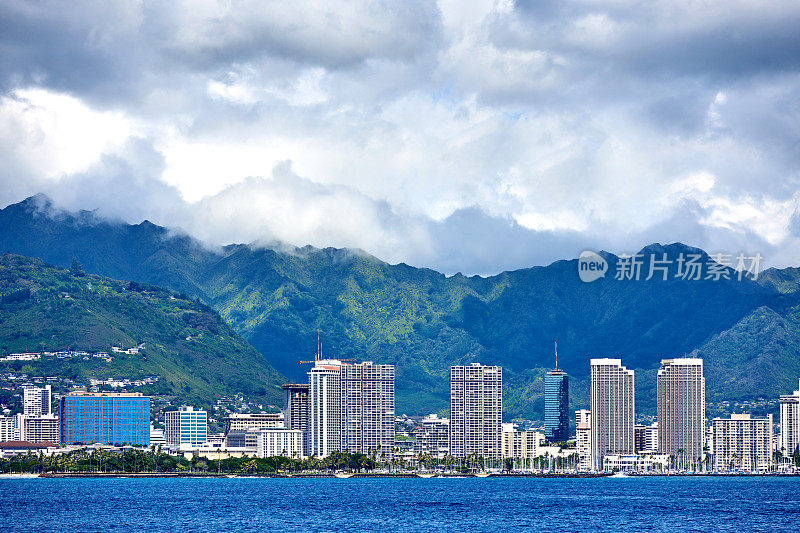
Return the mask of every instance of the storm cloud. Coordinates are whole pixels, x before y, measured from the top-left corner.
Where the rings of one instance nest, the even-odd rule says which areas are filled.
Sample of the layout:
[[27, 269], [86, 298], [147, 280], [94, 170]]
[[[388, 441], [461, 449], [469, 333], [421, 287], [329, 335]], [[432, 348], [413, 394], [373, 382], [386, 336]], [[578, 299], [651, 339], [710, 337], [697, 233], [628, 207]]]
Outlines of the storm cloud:
[[455, 272], [487, 274], [576, 256], [584, 248], [634, 252], [650, 242], [682, 241], [714, 252], [761, 252], [772, 266], [800, 265], [797, 224], [800, 195], [800, 6], [795, 2], [649, 2], [417, 2], [125, 2], [3, 2], [0, 6], [0, 205], [43, 191], [63, 208], [97, 209], [101, 215], [137, 223], [143, 218], [188, 232], [210, 244], [284, 241], [294, 245], [358, 247], [383, 259]]

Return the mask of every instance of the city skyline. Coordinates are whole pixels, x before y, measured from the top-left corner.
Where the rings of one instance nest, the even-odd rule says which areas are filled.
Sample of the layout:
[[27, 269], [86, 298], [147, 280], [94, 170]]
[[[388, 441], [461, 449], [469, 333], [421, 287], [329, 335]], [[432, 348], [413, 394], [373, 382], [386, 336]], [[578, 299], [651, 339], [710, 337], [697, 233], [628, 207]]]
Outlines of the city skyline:
[[[659, 416], [652, 426], [632, 425], [635, 415], [633, 404], [634, 375], [619, 359], [593, 358], [589, 360], [592, 379], [590, 402], [592, 409], [575, 411], [575, 438], [570, 448], [547, 447], [547, 421], [540, 431], [502, 422], [502, 368], [478, 364], [451, 367], [451, 402], [454, 421], [432, 415], [423, 418], [412, 448], [399, 457], [446, 461], [450, 455], [458, 459], [507, 460], [512, 468], [529, 468], [552, 452], [555, 458], [579, 472], [607, 472], [611, 470], [726, 471], [765, 472], [800, 458], [796, 420], [799, 391], [780, 397], [780, 433], [773, 433], [773, 416], [760, 417], [735, 412], [728, 418], [715, 417], [706, 431], [703, 362], [696, 358], [663, 359], [657, 376]], [[320, 401], [341, 413], [340, 426], [327, 425], [329, 431], [339, 429], [338, 440], [321, 459], [339, 451], [389, 461], [400, 451], [396, 437], [393, 397], [394, 367], [370, 362], [352, 364], [335, 359], [316, 359], [309, 373], [309, 385], [286, 383], [284, 409], [278, 413], [231, 413], [226, 417], [225, 434], [209, 435], [207, 411], [190, 406], [164, 411], [164, 429], [160, 434], [136, 406], [150, 404], [151, 399], [136, 393], [72, 392], [58, 400], [65, 417], [50, 413], [51, 388], [26, 385], [22, 387], [25, 413], [0, 419], [0, 441], [20, 446], [102, 443], [109, 445], [137, 444], [147, 446], [153, 441], [177, 452], [252, 455], [264, 458], [275, 454], [299, 459], [318, 456], [307, 448], [308, 432], [299, 427], [312, 427], [311, 393], [315, 376], [326, 370], [325, 379], [338, 377], [338, 390], [324, 380], [316, 387]], [[87, 403], [77, 411], [75, 402]], [[136, 435], [148, 434], [147, 441]]]

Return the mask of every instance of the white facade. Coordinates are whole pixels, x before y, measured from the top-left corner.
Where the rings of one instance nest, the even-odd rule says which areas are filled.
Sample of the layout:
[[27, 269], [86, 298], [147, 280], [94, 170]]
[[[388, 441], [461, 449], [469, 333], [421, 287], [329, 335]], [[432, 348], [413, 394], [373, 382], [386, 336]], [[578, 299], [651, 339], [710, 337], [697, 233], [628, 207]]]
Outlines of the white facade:
[[303, 440], [304, 432], [301, 430], [295, 430], [283, 428], [275, 428], [271, 429], [263, 429], [259, 431], [257, 450], [257, 456], [261, 458], [270, 457], [283, 456], [291, 458], [304, 458], [304, 450]]
[[200, 409], [196, 409], [190, 406], [184, 406], [176, 411], [169, 411], [165, 412], [165, 438], [167, 445], [174, 446], [189, 446], [196, 447], [205, 443], [207, 439], [208, 426], [207, 423], [207, 411]]
[[447, 418], [439, 418], [436, 414], [431, 414], [423, 419], [421, 423], [421, 430], [416, 434], [415, 451], [418, 454], [428, 454], [437, 459], [442, 459], [450, 453], [449, 441], [450, 425], [450, 420]]
[[635, 425], [635, 448], [637, 452], [652, 453], [658, 453], [659, 433], [659, 427], [658, 422], [654, 422], [653, 424], [645, 426], [639, 424]]
[[156, 429], [151, 423], [150, 428], [150, 446], [160, 447], [158, 446], [164, 447], [166, 446], [166, 442], [164, 429]]
[[309, 427], [308, 431], [309, 439], [308, 453], [319, 458], [327, 457], [332, 451], [339, 450], [341, 445], [341, 423], [342, 419], [341, 406], [341, 387], [342, 361], [330, 359], [324, 359], [315, 362], [314, 366], [309, 373]]
[[732, 414], [730, 419], [714, 418], [713, 423], [714, 468], [716, 472], [727, 471], [763, 472], [770, 468], [772, 455], [772, 415], [762, 418], [753, 418], [748, 414]]
[[281, 428], [286, 427], [284, 413], [233, 413], [225, 417], [226, 426], [225, 433], [227, 434], [233, 431], [239, 431], [255, 429], [276, 428]]
[[22, 427], [22, 415], [17, 415], [13, 416], [0, 416], [0, 442], [21, 441]]
[[394, 394], [395, 378], [394, 365], [363, 363], [341, 366], [341, 411], [342, 415], [341, 432], [341, 450], [352, 453], [360, 453], [371, 456], [392, 458], [395, 436], [395, 398]]
[[606, 454], [604, 457], [603, 470], [608, 471], [664, 471], [668, 469], [669, 463], [669, 456], [665, 454]]
[[780, 436], [778, 449], [784, 457], [789, 457], [793, 455], [795, 451], [800, 450], [800, 387], [791, 395], [785, 395], [780, 397]]
[[216, 433], [214, 434], [208, 434], [205, 447], [208, 448], [220, 448], [224, 447], [225, 443], [225, 433]]
[[701, 463], [704, 454], [705, 426], [705, 381], [703, 373], [703, 360], [698, 358], [663, 359], [657, 376], [658, 442], [658, 453], [675, 456], [677, 468], [685, 468], [692, 464]]
[[622, 366], [620, 359], [603, 358], [590, 360], [591, 378], [590, 408], [591, 414], [591, 446], [592, 468], [595, 472], [604, 469], [603, 456], [607, 454], [633, 454], [635, 449], [634, 434], [634, 371]]
[[51, 414], [50, 415], [32, 416], [25, 416], [21, 417], [22, 423], [22, 430], [20, 433], [21, 440], [33, 443], [41, 443], [48, 442], [56, 445], [60, 444], [60, 425], [58, 416]]
[[26, 386], [23, 389], [23, 408], [25, 416], [46, 416], [52, 414], [52, 395], [51, 384], [44, 387]]
[[489, 366], [473, 363], [468, 366], [450, 366], [450, 453], [456, 457], [466, 457], [473, 454], [489, 458], [499, 459], [502, 455], [502, 368], [498, 366]]
[[533, 460], [541, 455], [540, 448], [545, 439], [545, 434], [541, 432], [525, 430], [518, 430], [514, 424], [503, 423], [502, 426], [502, 455], [503, 459], [511, 459], [514, 469], [528, 469], [533, 467]]
[[592, 469], [591, 452], [591, 410], [582, 409], [575, 412], [576, 420], [576, 445], [579, 458], [578, 469], [581, 471], [589, 471]]

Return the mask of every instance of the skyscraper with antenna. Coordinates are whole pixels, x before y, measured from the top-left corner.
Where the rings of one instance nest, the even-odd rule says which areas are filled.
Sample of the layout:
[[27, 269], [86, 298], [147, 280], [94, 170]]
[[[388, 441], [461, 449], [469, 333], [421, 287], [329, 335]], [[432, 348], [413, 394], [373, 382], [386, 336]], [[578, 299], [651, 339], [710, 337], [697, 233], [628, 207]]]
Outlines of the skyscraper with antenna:
[[554, 341], [555, 368], [545, 374], [545, 439], [549, 442], [562, 442], [569, 439], [569, 418], [568, 399], [569, 379], [567, 373], [558, 369], [558, 360], [557, 341]]

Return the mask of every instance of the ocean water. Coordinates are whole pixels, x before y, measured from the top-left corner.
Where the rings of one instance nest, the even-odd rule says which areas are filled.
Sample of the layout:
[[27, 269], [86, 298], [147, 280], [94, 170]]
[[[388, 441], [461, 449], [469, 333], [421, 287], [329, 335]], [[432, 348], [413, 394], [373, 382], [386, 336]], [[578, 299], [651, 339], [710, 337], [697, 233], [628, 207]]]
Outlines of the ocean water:
[[524, 530], [577, 532], [590, 531], [800, 531], [800, 478], [654, 477], [646, 478], [554, 479], [465, 478], [457, 479], [272, 479], [268, 478], [196, 479], [0, 479], [0, 523], [3, 531], [130, 531], [201, 532], [276, 531], [519, 531]]

